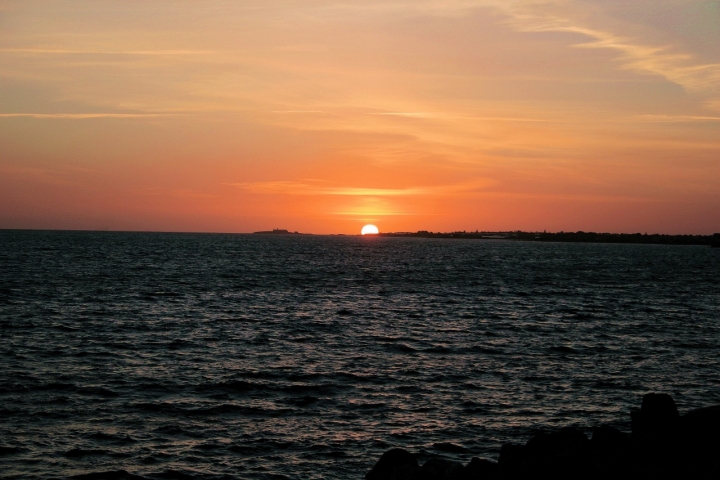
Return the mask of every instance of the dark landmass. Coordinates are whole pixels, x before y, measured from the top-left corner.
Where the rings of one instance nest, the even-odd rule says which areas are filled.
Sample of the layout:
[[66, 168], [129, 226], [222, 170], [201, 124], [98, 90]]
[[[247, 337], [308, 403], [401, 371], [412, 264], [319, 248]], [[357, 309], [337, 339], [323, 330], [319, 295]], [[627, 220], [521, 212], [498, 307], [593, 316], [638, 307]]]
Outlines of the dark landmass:
[[309, 235], [307, 234], [303, 234], [296, 231], [295, 232], [291, 232], [287, 230], [283, 229], [274, 229], [270, 231], [263, 231], [253, 232], [253, 234], [272, 235]]
[[690, 411], [681, 416], [671, 395], [650, 393], [644, 396], [641, 408], [631, 410], [631, 434], [609, 426], [593, 427], [590, 439], [580, 429], [570, 428], [538, 433], [523, 445], [509, 444], [502, 445], [497, 462], [475, 457], [465, 465], [438, 456], [430, 459], [420, 466], [415, 455], [403, 449], [395, 448], [384, 453], [370, 472], [365, 475], [365, 480], [468, 480], [521, 479], [720, 479], [720, 405]]
[[448, 238], [457, 239], [473, 239], [519, 241], [548, 242], [608, 243], [639, 244], [686, 245], [702, 245], [720, 247], [720, 234], [708, 235], [681, 235], [649, 234], [601, 233], [580, 231], [576, 232], [557, 232], [553, 233], [541, 232], [525, 232], [521, 231], [505, 232], [469, 232], [463, 231], [444, 233], [424, 231], [413, 232], [381, 233], [377, 236], [390, 237]]

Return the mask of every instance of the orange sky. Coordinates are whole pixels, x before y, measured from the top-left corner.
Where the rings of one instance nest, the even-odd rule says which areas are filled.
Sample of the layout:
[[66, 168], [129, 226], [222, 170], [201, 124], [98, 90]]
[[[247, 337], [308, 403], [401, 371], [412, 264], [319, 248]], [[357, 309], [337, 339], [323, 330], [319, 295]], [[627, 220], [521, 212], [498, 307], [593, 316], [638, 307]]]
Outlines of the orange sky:
[[122, 2], [116, 0], [0, 1], [0, 228], [37, 228], [239, 232], [279, 228], [316, 233], [358, 233], [363, 223], [376, 223], [382, 231], [518, 230], [704, 233], [720, 232], [720, 1], [474, 0], [355, 1], [285, 0]]

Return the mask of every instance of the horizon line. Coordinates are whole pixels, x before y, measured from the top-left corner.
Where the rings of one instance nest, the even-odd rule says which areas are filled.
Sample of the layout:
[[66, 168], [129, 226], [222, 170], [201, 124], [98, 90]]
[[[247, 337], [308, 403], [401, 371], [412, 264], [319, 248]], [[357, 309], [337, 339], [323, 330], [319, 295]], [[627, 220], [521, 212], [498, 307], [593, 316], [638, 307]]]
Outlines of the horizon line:
[[[400, 235], [416, 235], [422, 233], [443, 235], [456, 234], [510, 234], [515, 233], [538, 234], [575, 234], [620, 235], [636, 235], [651, 236], [655, 235], [666, 236], [692, 236], [711, 237], [715, 235], [720, 235], [720, 232], [716, 232], [704, 234], [700, 233], [677, 233], [679, 234], [652, 232], [608, 232], [577, 230], [541, 231], [519, 230], [458, 230], [445, 232], [425, 230], [401, 231], [396, 232], [386, 231], [381, 231], [377, 234], [368, 234], [380, 236], [389, 234]], [[99, 233], [147, 233], [170, 234], [197, 234], [220, 235], [248, 235], [259, 234], [273, 230], [264, 230], [243, 232], [223, 231], [194, 231], [172, 230], [129, 230], [102, 228], [95, 229], [77, 228], [8, 228], [0, 227], [0, 232], [12, 231], [19, 232], [56, 232]], [[288, 234], [292, 235], [317, 236], [369, 236], [358, 233], [310, 233], [288, 230]]]

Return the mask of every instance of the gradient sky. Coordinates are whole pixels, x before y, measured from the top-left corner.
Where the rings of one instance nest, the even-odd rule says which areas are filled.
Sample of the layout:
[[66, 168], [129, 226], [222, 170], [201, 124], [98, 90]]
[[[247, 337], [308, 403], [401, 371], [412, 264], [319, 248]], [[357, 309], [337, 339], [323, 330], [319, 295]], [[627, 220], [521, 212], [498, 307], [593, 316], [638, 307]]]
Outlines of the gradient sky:
[[241, 232], [277, 228], [316, 233], [358, 233], [364, 223], [376, 223], [382, 231], [518, 230], [701, 233], [720, 232], [720, 1], [716, 0], [397, 0], [244, 0], [240, 1], [0, 0], [0, 228], [40, 228]]

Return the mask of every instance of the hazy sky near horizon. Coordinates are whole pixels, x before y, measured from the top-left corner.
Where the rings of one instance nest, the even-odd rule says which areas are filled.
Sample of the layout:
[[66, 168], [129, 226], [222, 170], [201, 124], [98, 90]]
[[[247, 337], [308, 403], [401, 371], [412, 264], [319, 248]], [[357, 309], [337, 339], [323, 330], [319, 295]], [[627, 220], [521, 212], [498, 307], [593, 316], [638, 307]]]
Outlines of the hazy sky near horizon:
[[0, 0], [0, 228], [47, 228], [245, 232], [275, 228], [317, 233], [358, 233], [363, 223], [376, 223], [382, 231], [431, 230], [567, 230], [680, 233], [720, 232], [720, 0], [432, 0], [396, 1], [246, 0], [240, 1]]

